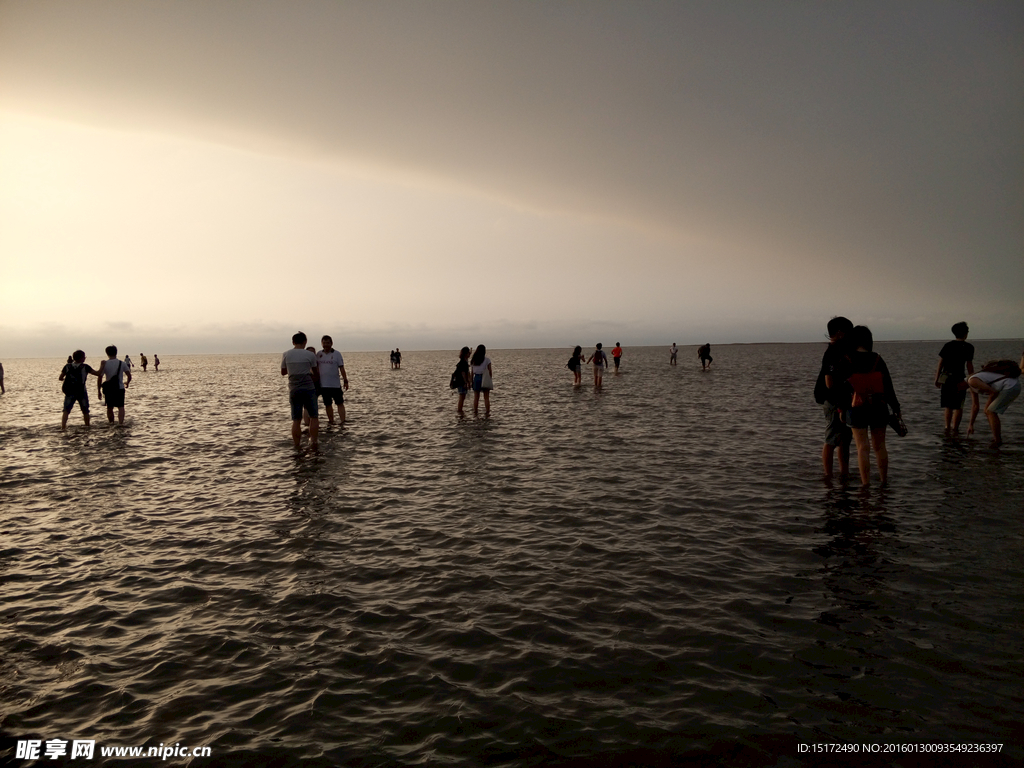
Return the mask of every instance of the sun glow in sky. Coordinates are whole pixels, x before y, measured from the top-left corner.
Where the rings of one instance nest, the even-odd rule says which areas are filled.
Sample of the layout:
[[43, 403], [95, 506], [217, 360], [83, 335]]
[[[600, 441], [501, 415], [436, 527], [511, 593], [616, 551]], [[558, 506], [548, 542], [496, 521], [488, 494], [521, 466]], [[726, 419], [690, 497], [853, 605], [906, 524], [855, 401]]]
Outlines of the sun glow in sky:
[[293, 330], [332, 334], [342, 349], [444, 348], [483, 341], [492, 347], [572, 346], [612, 334], [625, 344], [819, 340], [829, 317], [840, 313], [871, 326], [877, 338], [945, 338], [953, 321], [968, 319], [975, 337], [1024, 337], [1024, 10], [1020, 4], [560, 3], [11, 2], [2, 1], [0, 14], [0, 357], [55, 355], [110, 344], [165, 353], [271, 351], [286, 347]]

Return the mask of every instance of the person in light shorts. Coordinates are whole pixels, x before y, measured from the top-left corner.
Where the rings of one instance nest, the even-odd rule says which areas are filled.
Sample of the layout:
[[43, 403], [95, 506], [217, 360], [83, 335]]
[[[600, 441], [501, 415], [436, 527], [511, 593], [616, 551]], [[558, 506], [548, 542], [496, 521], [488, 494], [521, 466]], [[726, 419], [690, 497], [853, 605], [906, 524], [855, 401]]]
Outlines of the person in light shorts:
[[968, 378], [972, 399], [972, 406], [967, 436], [973, 435], [975, 422], [980, 408], [980, 394], [985, 392], [989, 396], [984, 411], [993, 433], [992, 447], [997, 447], [1002, 444], [1000, 417], [1021, 393], [1020, 368], [1011, 361], [988, 362], [979, 372]]

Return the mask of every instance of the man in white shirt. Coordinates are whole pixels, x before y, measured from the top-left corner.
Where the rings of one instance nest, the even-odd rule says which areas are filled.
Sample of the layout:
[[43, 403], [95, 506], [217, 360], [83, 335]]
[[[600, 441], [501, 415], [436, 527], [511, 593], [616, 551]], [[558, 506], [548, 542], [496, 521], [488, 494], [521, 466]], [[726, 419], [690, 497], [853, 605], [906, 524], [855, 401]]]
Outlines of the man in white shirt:
[[117, 347], [112, 345], [105, 348], [108, 359], [101, 364], [99, 369], [98, 392], [100, 399], [105, 399], [107, 412], [108, 422], [114, 423], [114, 408], [118, 409], [118, 424], [123, 426], [125, 415], [125, 391], [132, 379], [131, 369], [117, 358]]
[[321, 392], [330, 425], [335, 424], [332, 402], [338, 405], [339, 424], [343, 424], [346, 418], [343, 391], [349, 389], [349, 383], [345, 369], [343, 358], [340, 352], [333, 349], [333, 340], [329, 335], [322, 336], [322, 350], [316, 354], [320, 374]]
[[292, 437], [296, 449], [300, 448], [303, 411], [304, 407], [309, 415], [310, 448], [316, 449], [318, 445], [318, 414], [317, 395], [311, 371], [317, 368], [317, 359], [314, 353], [305, 349], [307, 338], [303, 332], [298, 332], [292, 336], [293, 348], [283, 354], [281, 364], [281, 376], [288, 376], [289, 396], [292, 420]]

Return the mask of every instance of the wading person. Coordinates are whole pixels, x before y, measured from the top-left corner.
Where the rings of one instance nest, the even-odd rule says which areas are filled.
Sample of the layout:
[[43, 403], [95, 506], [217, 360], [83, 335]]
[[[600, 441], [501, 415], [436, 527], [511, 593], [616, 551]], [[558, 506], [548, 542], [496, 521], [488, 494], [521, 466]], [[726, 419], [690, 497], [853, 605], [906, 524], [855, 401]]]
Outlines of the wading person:
[[596, 389], [601, 389], [603, 384], [603, 373], [607, 365], [607, 355], [602, 348], [602, 343], [597, 343], [594, 352], [587, 361], [589, 364], [593, 363], [594, 383]]
[[958, 431], [962, 418], [962, 411], [968, 387], [965, 379], [974, 374], [973, 358], [974, 354], [974, 346], [966, 341], [969, 330], [967, 322], [957, 322], [951, 329], [955, 338], [943, 346], [939, 354], [940, 359], [936, 370], [935, 386], [940, 389], [940, 405], [944, 413], [944, 428], [947, 436]]
[[616, 342], [615, 346], [611, 352], [613, 360], [615, 373], [617, 374], [619, 373], [620, 363], [623, 351], [621, 347], [620, 343]]
[[458, 394], [457, 412], [459, 416], [464, 416], [464, 404], [466, 396], [472, 385], [472, 378], [470, 372], [470, 365], [469, 361], [471, 350], [467, 345], [460, 350], [458, 362], [454, 371], [452, 381]]
[[870, 485], [870, 454], [873, 447], [881, 482], [887, 482], [888, 468], [888, 455], [885, 441], [890, 407], [895, 415], [900, 416], [900, 405], [896, 397], [890, 374], [881, 356], [873, 352], [873, 336], [866, 326], [855, 326], [848, 335], [852, 352], [850, 356], [850, 374], [847, 380], [851, 398], [846, 420], [852, 431], [857, 452], [859, 472], [863, 486]]
[[473, 377], [474, 402], [473, 409], [474, 415], [478, 415], [479, 399], [482, 391], [485, 404], [485, 415], [489, 415], [490, 411], [489, 396], [490, 392], [493, 388], [492, 377], [493, 373], [491, 360], [486, 355], [486, 347], [481, 344], [476, 349], [471, 359], [471, 366]]
[[706, 343], [699, 348], [697, 353], [702, 365], [702, 370], [707, 370], [710, 366], [713, 360], [710, 351], [710, 343]]
[[577, 345], [574, 349], [573, 353], [566, 366], [573, 372], [574, 378], [574, 386], [580, 386], [582, 379], [582, 366], [585, 356], [582, 350], [581, 346]]
[[98, 372], [85, 363], [86, 356], [83, 350], [76, 350], [68, 359], [58, 378], [62, 383], [62, 391], [64, 395], [64, 401], [61, 424], [61, 430], [65, 430], [68, 417], [76, 402], [80, 405], [86, 427], [90, 425], [89, 404], [86, 383], [88, 375], [99, 376]]
[[315, 449], [318, 445], [318, 402], [312, 373], [317, 367], [317, 356], [305, 348], [307, 338], [304, 333], [298, 332], [292, 336], [293, 349], [283, 352], [281, 364], [281, 376], [288, 376], [289, 398], [292, 422], [292, 439], [296, 448], [300, 448], [303, 408], [309, 413], [309, 424], [310, 446]]
[[845, 384], [850, 372], [850, 364], [845, 337], [854, 326], [846, 317], [834, 317], [828, 322], [827, 327], [830, 341], [823, 355], [820, 369], [814, 392], [816, 402], [822, 405], [825, 422], [825, 437], [822, 449], [822, 466], [826, 477], [833, 477], [834, 453], [839, 454], [840, 475], [844, 477], [849, 474], [849, 456], [852, 433], [850, 429], [842, 420], [842, 412], [849, 407], [849, 396]]
[[317, 361], [320, 377], [320, 393], [323, 400], [328, 417], [328, 424], [335, 424], [332, 404], [336, 404], [338, 408], [338, 424], [344, 424], [346, 417], [343, 389], [348, 390], [349, 384], [342, 355], [339, 351], [333, 348], [333, 340], [328, 334], [322, 337], [322, 350], [317, 353]]
[[125, 391], [132, 378], [130, 366], [117, 359], [117, 347], [112, 345], [105, 348], [108, 359], [101, 364], [99, 370], [98, 392], [100, 397], [106, 401], [107, 418], [110, 423], [114, 423], [114, 408], [118, 410], [118, 424], [123, 426], [125, 414]]
[[1001, 416], [1021, 392], [1021, 367], [1011, 360], [1000, 360], [987, 362], [979, 372], [969, 377], [968, 382], [971, 389], [972, 405], [968, 431], [969, 436], [973, 434], [976, 419], [980, 405], [980, 395], [984, 393], [988, 396], [984, 411], [993, 433], [992, 447], [997, 447], [1002, 444], [1001, 429]]

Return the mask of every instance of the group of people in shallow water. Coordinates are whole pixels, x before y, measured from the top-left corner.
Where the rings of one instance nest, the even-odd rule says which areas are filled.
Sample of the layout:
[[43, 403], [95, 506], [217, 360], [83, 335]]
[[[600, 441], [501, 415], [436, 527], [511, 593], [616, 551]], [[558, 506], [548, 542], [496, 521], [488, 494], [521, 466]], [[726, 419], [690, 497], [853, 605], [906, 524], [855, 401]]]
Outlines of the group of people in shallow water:
[[[834, 317], [827, 324], [829, 339], [815, 386], [815, 399], [823, 408], [825, 423], [825, 440], [822, 450], [822, 463], [826, 478], [833, 475], [835, 453], [839, 455], [840, 475], [848, 476], [851, 441], [855, 447], [862, 486], [870, 484], [870, 454], [874, 452], [881, 482], [886, 483], [888, 474], [888, 455], [885, 442], [887, 427], [892, 427], [901, 436], [906, 434], [899, 404], [888, 368], [880, 355], [873, 352], [873, 336], [866, 326], [855, 326], [846, 317]], [[993, 433], [992, 447], [1002, 444], [1000, 416], [1021, 392], [1020, 380], [1024, 357], [1019, 364], [1011, 360], [992, 360], [976, 372], [973, 365], [974, 347], [966, 341], [969, 330], [966, 322], [958, 322], [951, 329], [955, 338], [941, 348], [934, 385], [941, 390], [940, 404], [943, 409], [946, 435], [951, 436], [958, 431], [966, 395], [970, 392], [972, 404], [968, 435], [973, 434], [982, 396], [987, 395], [984, 411]]]
[[[829, 338], [814, 389], [815, 399], [823, 408], [826, 433], [821, 457], [825, 476], [832, 477], [837, 452], [841, 476], [849, 475], [850, 445], [854, 444], [862, 485], [870, 483], [870, 455], [874, 452], [881, 482], [888, 481], [887, 427], [902, 435], [907, 432], [887, 364], [874, 350], [871, 331], [843, 317], [833, 317], [827, 324]], [[957, 322], [951, 329], [955, 338], [941, 347], [934, 382], [939, 390], [947, 437], [958, 433], [968, 392], [972, 400], [967, 436], [973, 435], [983, 396], [987, 397], [983, 410], [991, 428], [993, 448], [1002, 444], [1001, 416], [1021, 392], [1021, 371], [1024, 361], [992, 360], [975, 371], [973, 345], [966, 341], [969, 329], [966, 322]], [[340, 424], [345, 420], [344, 391], [350, 387], [343, 360], [329, 335], [322, 336], [322, 350], [306, 346], [306, 335], [300, 331], [292, 337], [293, 348], [282, 355], [281, 376], [288, 376], [293, 442], [298, 448], [303, 424], [308, 425], [311, 446], [317, 446], [319, 426], [318, 401], [323, 399], [330, 425], [335, 423], [333, 406], [337, 405]], [[83, 350], [75, 350], [60, 373], [64, 403], [61, 424], [62, 431], [76, 403], [80, 406], [87, 427], [90, 422], [87, 377], [97, 376], [97, 395], [106, 403], [108, 422], [125, 423], [125, 392], [131, 384], [133, 364], [128, 356], [118, 361], [116, 345], [106, 347], [107, 358], [96, 370], [87, 364]], [[482, 394], [485, 415], [490, 415], [490, 394], [493, 389], [493, 366], [484, 345], [462, 348], [449, 386], [458, 393], [457, 413], [462, 417], [468, 392], [473, 391], [473, 413], [477, 415]], [[609, 356], [599, 342], [589, 357], [576, 345], [566, 366], [573, 374], [575, 387], [582, 384], [582, 365], [593, 365], [594, 387], [601, 390], [604, 372], [609, 368]], [[704, 371], [711, 366], [710, 344], [704, 344], [696, 351]], [[624, 348], [617, 342], [611, 352], [611, 363], [618, 374]], [[391, 368], [401, 368], [401, 353], [397, 348], [391, 352]], [[677, 365], [678, 345], [671, 344], [669, 365]], [[140, 361], [145, 372], [149, 361], [141, 352]], [[3, 391], [3, 368], [0, 364], [0, 395]], [[159, 358], [154, 353], [154, 368], [159, 371]]]
[[[60, 428], [65, 430], [68, 418], [76, 403], [80, 406], [86, 427], [90, 424], [90, 410], [87, 385], [89, 375], [98, 376], [97, 393], [100, 400], [106, 402], [108, 422], [114, 423], [114, 410], [117, 409], [118, 424], [123, 425], [125, 416], [125, 393], [131, 382], [133, 364], [128, 354], [123, 361], [117, 359], [117, 346], [111, 345], [104, 350], [109, 358], [101, 363], [97, 370], [85, 363], [86, 358], [85, 351], [77, 350], [67, 358], [67, 362], [58, 377], [65, 397]], [[139, 354], [142, 370], [147, 371], [148, 360], [144, 354]], [[160, 359], [154, 352], [154, 370], [159, 371]]]
[[97, 377], [97, 395], [101, 401], [106, 400], [107, 416], [109, 423], [114, 423], [114, 411], [117, 410], [118, 423], [123, 425], [125, 416], [125, 393], [132, 379], [131, 364], [117, 359], [117, 347], [112, 345], [105, 348], [108, 359], [102, 362], [97, 370], [85, 363], [86, 357], [84, 350], [76, 350], [68, 359], [57, 379], [62, 382], [62, 390], [64, 397], [61, 425], [61, 430], [65, 429], [70, 414], [76, 403], [80, 406], [86, 426], [90, 425], [90, 410], [87, 386], [87, 380], [90, 375]]
[[[149, 361], [145, 354], [140, 352], [139, 357], [140, 361], [140, 365], [143, 371], [147, 371]], [[154, 353], [154, 369], [159, 372], [160, 361], [159, 356]], [[130, 367], [134, 367], [134, 363], [131, 361], [130, 356], [126, 355], [124, 359], [125, 363]]]
[[[697, 348], [697, 356], [700, 360], [704, 371], [708, 370], [713, 360], [710, 351], [711, 347], [710, 343], [706, 343]], [[678, 346], [674, 342], [669, 348], [670, 357], [669, 364], [673, 366], [678, 365]]]

